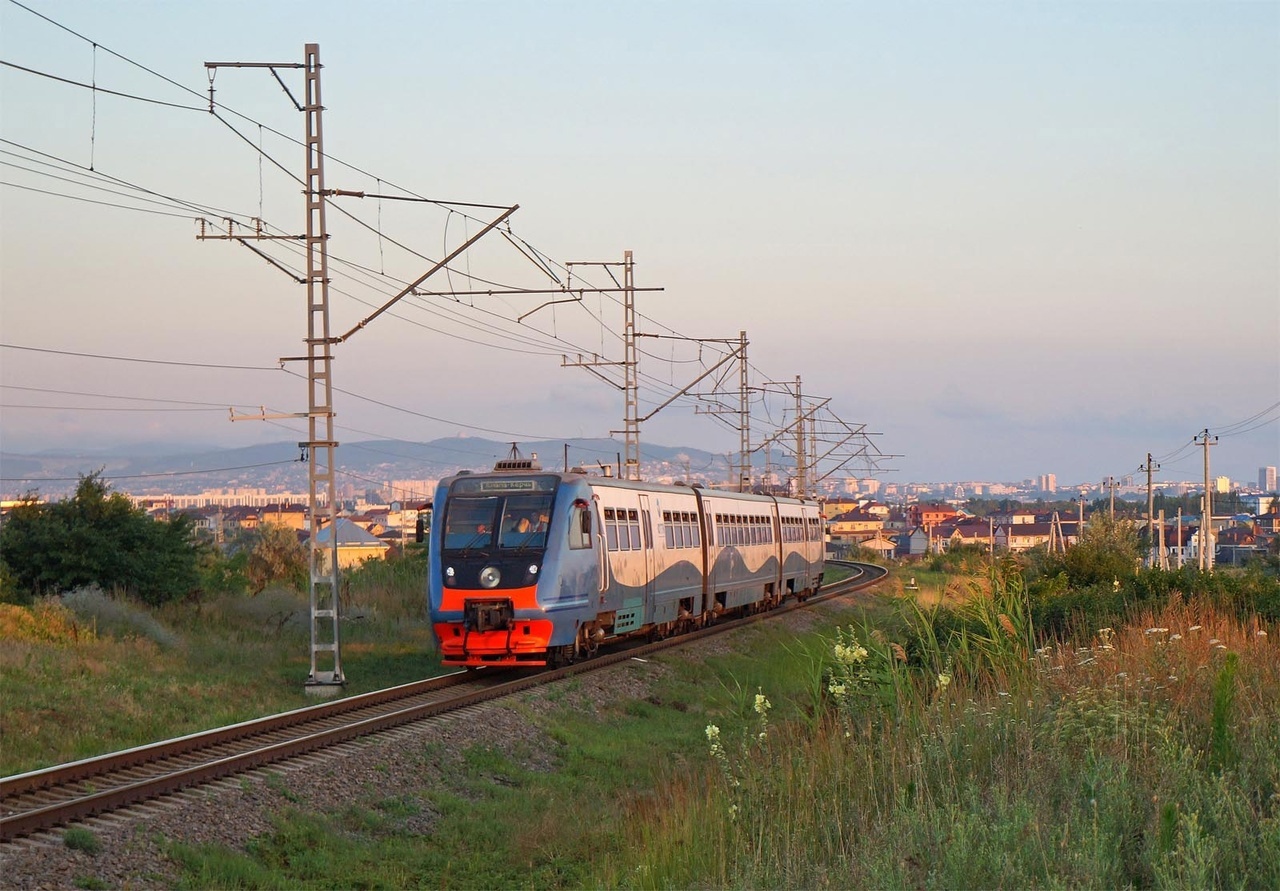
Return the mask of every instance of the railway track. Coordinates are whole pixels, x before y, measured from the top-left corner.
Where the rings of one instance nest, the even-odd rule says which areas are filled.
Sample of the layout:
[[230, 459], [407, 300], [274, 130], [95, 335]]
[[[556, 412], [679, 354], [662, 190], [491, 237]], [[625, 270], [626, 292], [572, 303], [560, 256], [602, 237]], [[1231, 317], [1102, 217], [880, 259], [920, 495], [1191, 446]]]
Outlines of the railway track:
[[793, 602], [774, 611], [721, 622], [672, 639], [619, 647], [597, 657], [562, 668], [534, 673], [491, 669], [451, 674], [92, 758], [0, 779], [0, 842], [7, 842], [274, 763], [316, 752], [344, 742], [460, 710], [567, 677], [686, 644], [874, 585], [888, 573], [881, 566], [829, 561], [855, 570], [851, 577], [830, 585], [804, 603]]

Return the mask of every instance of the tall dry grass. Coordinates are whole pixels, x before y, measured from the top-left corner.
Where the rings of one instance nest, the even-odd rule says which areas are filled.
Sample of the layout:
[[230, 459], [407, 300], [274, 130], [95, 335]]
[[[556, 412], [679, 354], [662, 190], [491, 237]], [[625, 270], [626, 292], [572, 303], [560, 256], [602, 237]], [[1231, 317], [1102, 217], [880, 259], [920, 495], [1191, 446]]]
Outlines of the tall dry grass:
[[711, 759], [709, 773], [677, 776], [637, 821], [645, 854], [605, 875], [606, 880], [637, 887], [1258, 887], [1280, 887], [1280, 651], [1270, 628], [1214, 610], [1177, 604], [1141, 615], [1136, 623], [1028, 650], [1018, 616], [996, 600], [988, 604], [988, 623], [934, 639], [937, 651], [915, 653], [909, 668], [864, 629], [843, 630], [831, 643], [823, 720], [809, 727], [772, 727], [763, 741], [750, 723], [718, 731], [723, 757]]

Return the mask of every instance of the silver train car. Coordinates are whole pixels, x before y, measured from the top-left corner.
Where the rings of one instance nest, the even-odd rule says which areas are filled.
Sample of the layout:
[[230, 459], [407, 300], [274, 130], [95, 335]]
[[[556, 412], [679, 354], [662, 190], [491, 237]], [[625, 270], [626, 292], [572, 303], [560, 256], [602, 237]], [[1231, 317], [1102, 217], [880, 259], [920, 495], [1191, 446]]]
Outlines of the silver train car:
[[492, 473], [463, 473], [441, 481], [435, 497], [429, 551], [428, 607], [443, 664], [457, 666], [553, 666], [593, 655], [601, 645], [635, 635], [664, 636], [699, 628], [720, 616], [770, 609], [789, 597], [804, 599], [818, 590], [823, 578], [823, 523], [815, 501], [630, 481], [575, 472], [544, 472], [532, 460], [500, 461]]

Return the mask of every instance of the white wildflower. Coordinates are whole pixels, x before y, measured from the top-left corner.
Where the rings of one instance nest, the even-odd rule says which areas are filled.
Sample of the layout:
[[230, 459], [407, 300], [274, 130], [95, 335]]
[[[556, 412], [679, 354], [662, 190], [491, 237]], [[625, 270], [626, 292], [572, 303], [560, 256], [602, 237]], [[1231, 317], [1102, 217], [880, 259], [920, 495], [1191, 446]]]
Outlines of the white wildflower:
[[1181, 640], [1183, 635], [1175, 633], [1170, 636], [1171, 641]]
[[758, 692], [755, 697], [753, 709], [756, 713], [762, 716], [766, 715], [771, 706], [770, 702], [763, 693]]
[[951, 682], [951, 678], [949, 674], [944, 673], [940, 673], [937, 678], [936, 685], [939, 691], [945, 690]]
[[720, 734], [720, 730], [717, 725], [709, 724], [705, 730], [706, 735], [709, 741], [713, 743], [718, 742]]
[[1198, 631], [1202, 629], [1201, 625], [1197, 624], [1189, 627], [1187, 631], [1192, 632]]

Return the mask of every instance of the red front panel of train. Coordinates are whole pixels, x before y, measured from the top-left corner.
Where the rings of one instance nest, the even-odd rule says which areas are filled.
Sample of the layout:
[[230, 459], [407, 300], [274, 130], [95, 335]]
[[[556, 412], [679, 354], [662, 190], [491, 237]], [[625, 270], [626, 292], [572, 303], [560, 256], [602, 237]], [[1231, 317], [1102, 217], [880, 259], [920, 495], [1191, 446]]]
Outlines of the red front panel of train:
[[515, 613], [537, 608], [536, 586], [525, 588], [494, 590], [462, 590], [454, 588], [444, 588], [441, 611], [460, 611], [464, 617], [462, 621], [436, 623], [434, 630], [440, 645], [441, 660], [444, 665], [463, 666], [541, 665], [546, 663], [547, 650], [553, 631], [553, 621], [544, 618], [530, 619], [517, 618]]

